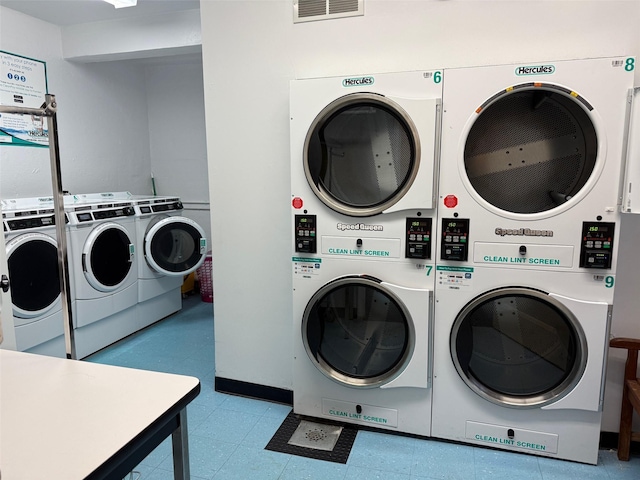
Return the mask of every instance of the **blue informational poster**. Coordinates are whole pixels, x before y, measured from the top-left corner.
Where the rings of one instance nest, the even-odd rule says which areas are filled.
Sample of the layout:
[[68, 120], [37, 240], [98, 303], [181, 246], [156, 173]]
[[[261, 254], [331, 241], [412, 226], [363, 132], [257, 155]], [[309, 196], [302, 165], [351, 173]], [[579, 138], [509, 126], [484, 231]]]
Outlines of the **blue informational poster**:
[[[30, 108], [40, 108], [44, 103], [47, 92], [46, 62], [14, 54], [0, 50], [0, 105]], [[6, 113], [0, 112], [0, 146], [19, 146], [48, 147], [49, 143], [46, 117], [38, 115]]]

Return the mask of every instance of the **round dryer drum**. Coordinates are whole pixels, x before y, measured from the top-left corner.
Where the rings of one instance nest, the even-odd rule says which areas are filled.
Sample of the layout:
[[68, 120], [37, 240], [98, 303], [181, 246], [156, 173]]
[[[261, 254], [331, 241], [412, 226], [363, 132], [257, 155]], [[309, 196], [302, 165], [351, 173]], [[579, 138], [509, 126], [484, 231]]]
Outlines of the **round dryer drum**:
[[590, 114], [593, 108], [585, 99], [568, 89], [557, 85], [541, 83], [516, 85], [501, 92], [485, 102], [476, 112], [477, 116], [470, 129], [464, 147], [464, 166], [471, 186], [482, 199], [500, 210], [520, 214], [532, 214], [551, 210], [565, 203], [583, 189], [595, 171], [598, 146], [597, 132]]
[[376, 279], [363, 276], [349, 276], [332, 281], [316, 292], [306, 307], [302, 323], [303, 344], [314, 365], [326, 376], [342, 384], [354, 387], [373, 387], [390, 381], [407, 365], [415, 344], [415, 333], [409, 313], [399, 299]]
[[367, 93], [355, 93], [340, 98], [331, 103], [315, 118], [305, 139], [303, 156], [305, 173], [310, 186], [318, 198], [333, 210], [351, 216], [370, 216], [380, 213], [400, 200], [411, 186], [417, 174], [420, 156], [420, 144], [414, 123], [405, 111], [396, 103], [382, 95]]
[[83, 248], [82, 261], [83, 270], [88, 283], [97, 290], [103, 292], [111, 292], [119, 288], [127, 278], [131, 270], [134, 254], [134, 246], [125, 227], [114, 223], [105, 223], [95, 228], [88, 236]]
[[203, 228], [192, 220], [184, 217], [172, 216], [162, 216], [151, 222], [145, 234], [144, 241], [144, 252], [147, 263], [156, 272], [169, 276], [180, 276], [188, 274], [194, 271], [204, 262], [206, 255], [206, 238]]
[[57, 243], [55, 239], [42, 233], [29, 233], [16, 237], [7, 243], [7, 259], [9, 275], [11, 280], [11, 296], [16, 325], [27, 323], [19, 319], [32, 319], [42, 315], [53, 308], [60, 299], [60, 285], [58, 259]]
[[460, 376], [467, 385], [480, 396], [498, 405], [516, 407], [538, 407], [558, 399], [567, 394], [575, 386], [586, 368], [587, 349], [585, 336], [575, 316], [564, 306], [546, 293], [526, 288], [501, 288], [481, 295], [469, 303], [458, 315], [453, 325], [450, 342], [451, 351], [454, 364]]

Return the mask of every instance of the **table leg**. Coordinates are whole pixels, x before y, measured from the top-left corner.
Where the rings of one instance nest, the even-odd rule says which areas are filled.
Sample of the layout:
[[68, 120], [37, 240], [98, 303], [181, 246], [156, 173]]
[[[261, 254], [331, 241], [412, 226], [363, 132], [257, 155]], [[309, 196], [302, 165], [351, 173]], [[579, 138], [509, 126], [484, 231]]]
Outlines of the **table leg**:
[[174, 467], [174, 480], [190, 480], [189, 456], [188, 441], [187, 416], [186, 407], [180, 411], [178, 419], [179, 421], [179, 426], [172, 434], [173, 457]]

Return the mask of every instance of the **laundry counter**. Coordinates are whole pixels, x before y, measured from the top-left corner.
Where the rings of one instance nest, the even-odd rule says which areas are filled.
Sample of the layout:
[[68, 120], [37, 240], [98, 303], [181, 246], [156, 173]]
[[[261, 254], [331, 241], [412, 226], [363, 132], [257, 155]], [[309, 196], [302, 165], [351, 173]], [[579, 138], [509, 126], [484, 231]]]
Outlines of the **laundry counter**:
[[200, 381], [196, 378], [43, 356], [0, 349], [0, 475], [3, 480], [55, 480], [110, 479], [122, 478], [168, 436], [172, 434], [175, 479], [189, 480], [189, 470], [186, 407], [200, 392]]

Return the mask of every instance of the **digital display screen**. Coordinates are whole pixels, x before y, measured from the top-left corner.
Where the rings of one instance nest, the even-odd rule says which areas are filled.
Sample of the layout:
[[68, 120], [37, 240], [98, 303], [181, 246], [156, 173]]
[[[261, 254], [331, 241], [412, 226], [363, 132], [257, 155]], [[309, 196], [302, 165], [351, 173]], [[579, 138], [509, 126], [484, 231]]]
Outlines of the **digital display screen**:
[[443, 227], [444, 233], [451, 233], [455, 232], [462, 233], [466, 233], [468, 230], [468, 219], [461, 220], [447, 219], [443, 219]]

